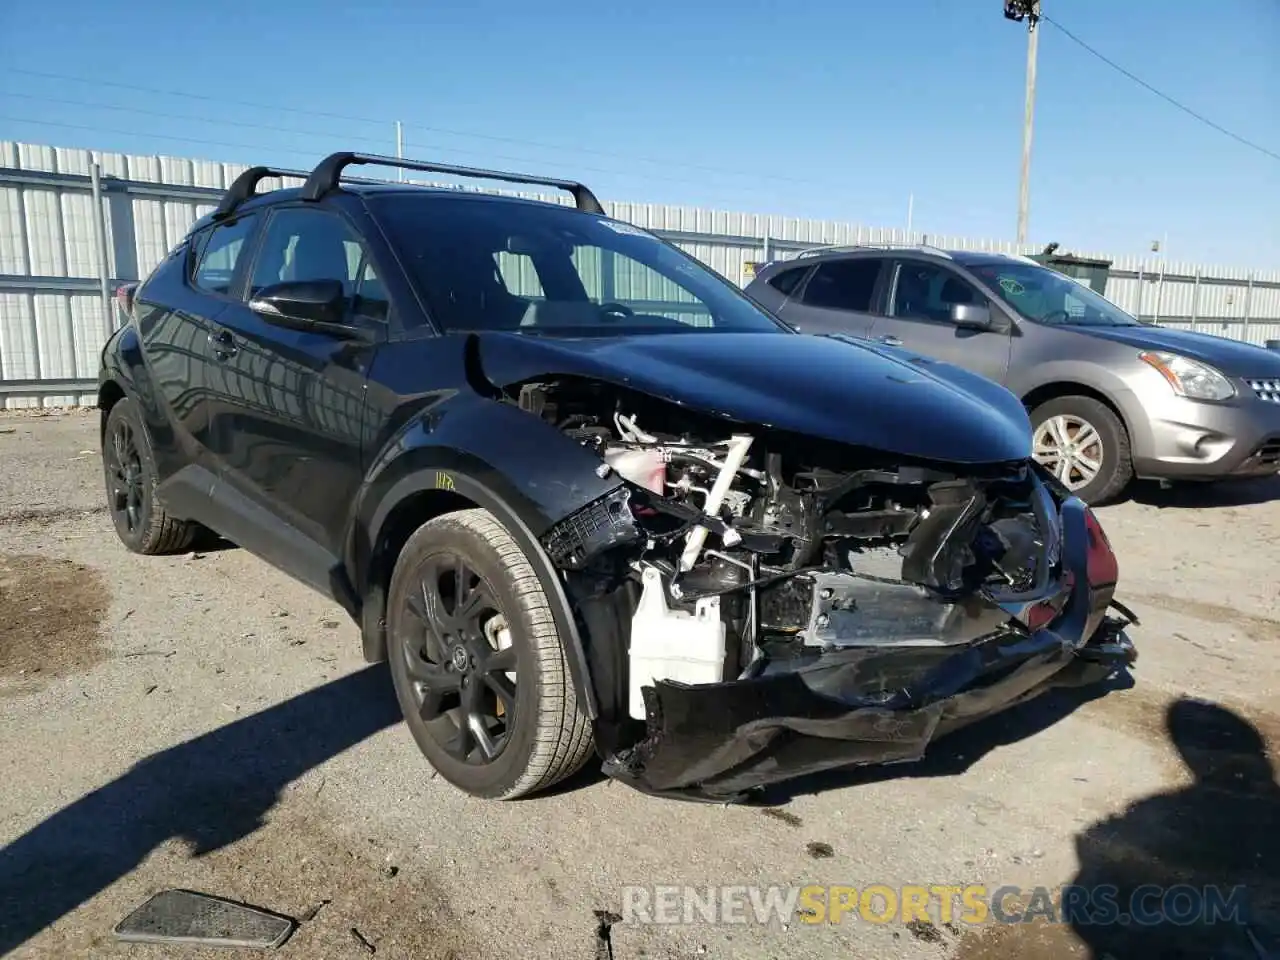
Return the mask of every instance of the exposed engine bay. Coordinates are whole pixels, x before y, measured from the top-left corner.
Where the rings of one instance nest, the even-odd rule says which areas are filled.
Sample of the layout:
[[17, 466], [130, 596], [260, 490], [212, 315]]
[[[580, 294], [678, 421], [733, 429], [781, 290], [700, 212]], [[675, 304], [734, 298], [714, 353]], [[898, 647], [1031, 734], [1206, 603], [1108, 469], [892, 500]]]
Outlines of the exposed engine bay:
[[[1023, 641], [1064, 617], [1069, 601], [1089, 590], [1070, 652], [1095, 638], [1111, 659], [1133, 659], [1118, 637], [1120, 623], [1106, 616], [1115, 584], [1114, 558], [1090, 512], [1075, 500], [1082, 523], [1089, 523], [1088, 584], [1064, 562], [1062, 506], [1070, 497], [1031, 461], [973, 467], [895, 462], [889, 456], [762, 428], [743, 428], [645, 396], [587, 381], [523, 384], [518, 403], [600, 456], [599, 477], [614, 473], [627, 483], [548, 532], [543, 541], [552, 559], [565, 574], [592, 636], [611, 630], [626, 638], [626, 662], [613, 664], [618, 697], [632, 721], [645, 720], [650, 738], [664, 718], [655, 692], [803, 674], [808, 691], [845, 706], [917, 707], [933, 697], [936, 670], [969, 648]], [[618, 751], [628, 751], [635, 736], [619, 735]], [[631, 753], [631, 765], [653, 760]], [[805, 707], [831, 713], [832, 704]], [[837, 675], [839, 690], [823, 688]]]

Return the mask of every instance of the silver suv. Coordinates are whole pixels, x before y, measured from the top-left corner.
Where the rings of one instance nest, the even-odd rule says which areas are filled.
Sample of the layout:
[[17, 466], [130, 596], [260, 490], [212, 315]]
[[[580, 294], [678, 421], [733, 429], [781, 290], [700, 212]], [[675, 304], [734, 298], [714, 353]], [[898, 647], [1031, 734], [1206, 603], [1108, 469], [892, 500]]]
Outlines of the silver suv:
[[1274, 474], [1280, 469], [1280, 353], [1210, 335], [1174, 330], [1141, 322], [1086, 286], [1024, 257], [922, 247], [846, 248], [808, 250], [793, 260], [771, 262], [760, 269], [746, 292], [803, 333], [853, 336], [956, 365], [997, 381], [1023, 400], [1034, 428], [1034, 456], [1085, 502], [1102, 503], [1120, 496], [1134, 476], [1170, 480], [1213, 480]]

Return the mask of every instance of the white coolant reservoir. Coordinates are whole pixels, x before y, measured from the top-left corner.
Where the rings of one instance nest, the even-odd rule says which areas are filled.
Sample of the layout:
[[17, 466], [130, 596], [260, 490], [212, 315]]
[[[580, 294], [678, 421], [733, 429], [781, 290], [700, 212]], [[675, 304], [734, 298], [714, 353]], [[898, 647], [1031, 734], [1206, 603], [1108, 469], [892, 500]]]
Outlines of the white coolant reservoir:
[[659, 451], [652, 449], [633, 449], [621, 447], [606, 448], [603, 459], [623, 478], [658, 495], [662, 495], [665, 491], [666, 465]]
[[660, 574], [655, 568], [645, 567], [642, 577], [642, 592], [632, 623], [629, 653], [630, 685], [629, 700], [631, 716], [639, 720], [646, 717], [641, 686], [652, 686], [655, 680], [668, 680], [691, 684], [716, 683], [723, 680], [726, 651], [726, 631], [720, 615], [719, 597], [695, 601], [695, 613], [671, 609], [668, 605]]

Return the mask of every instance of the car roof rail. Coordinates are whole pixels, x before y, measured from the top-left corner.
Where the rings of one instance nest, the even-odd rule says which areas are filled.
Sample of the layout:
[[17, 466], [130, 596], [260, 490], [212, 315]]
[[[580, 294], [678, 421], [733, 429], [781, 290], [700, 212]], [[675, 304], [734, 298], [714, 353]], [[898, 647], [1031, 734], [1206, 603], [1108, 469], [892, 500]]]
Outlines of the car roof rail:
[[604, 215], [605, 211], [596, 197], [585, 185], [577, 182], [529, 175], [413, 160], [382, 155], [347, 152], [335, 152], [324, 159], [310, 172], [302, 189], [302, 199], [310, 201], [318, 200], [339, 184], [344, 168], [353, 164], [373, 164], [411, 170], [449, 174], [455, 176], [548, 186], [567, 191], [573, 196], [577, 209], [585, 212]]
[[851, 244], [837, 244], [818, 246], [805, 249], [799, 252], [794, 259], [799, 259], [831, 253], [856, 252], [866, 250], [907, 250], [931, 253], [949, 259], [954, 259], [949, 251], [926, 243], [901, 243], [885, 241], [875, 242], [870, 242]]
[[261, 166], [255, 166], [247, 169], [238, 175], [224, 194], [218, 205], [210, 216], [215, 221], [226, 219], [243, 203], [256, 196], [256, 188], [261, 181], [269, 177], [295, 177], [305, 179], [308, 175], [308, 171], [302, 171]]
[[835, 252], [851, 252], [862, 248], [857, 245], [829, 244], [806, 248], [798, 252], [793, 259], [800, 259]]

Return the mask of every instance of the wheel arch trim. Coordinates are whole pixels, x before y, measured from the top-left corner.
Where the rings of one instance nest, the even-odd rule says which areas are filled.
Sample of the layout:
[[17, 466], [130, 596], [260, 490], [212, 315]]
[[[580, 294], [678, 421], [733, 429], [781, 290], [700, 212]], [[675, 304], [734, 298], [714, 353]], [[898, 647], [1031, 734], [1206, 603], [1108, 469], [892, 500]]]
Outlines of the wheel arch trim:
[[[493, 514], [517, 543], [532, 567], [548, 600], [557, 632], [562, 639], [572, 681], [589, 718], [595, 720], [598, 710], [582, 637], [562, 580], [533, 530], [521, 513], [488, 485], [465, 472], [441, 468], [416, 471], [397, 480], [380, 499], [368, 525], [366, 542], [369, 546], [357, 571], [356, 581], [364, 598], [362, 622], [365, 658], [374, 662], [387, 656], [386, 616], [386, 598], [380, 585], [370, 581], [370, 572], [385, 559], [376, 555], [376, 545], [381, 542], [387, 520], [395, 510], [416, 496], [434, 491], [448, 491]], [[437, 515], [453, 512], [445, 509]]]

